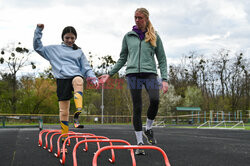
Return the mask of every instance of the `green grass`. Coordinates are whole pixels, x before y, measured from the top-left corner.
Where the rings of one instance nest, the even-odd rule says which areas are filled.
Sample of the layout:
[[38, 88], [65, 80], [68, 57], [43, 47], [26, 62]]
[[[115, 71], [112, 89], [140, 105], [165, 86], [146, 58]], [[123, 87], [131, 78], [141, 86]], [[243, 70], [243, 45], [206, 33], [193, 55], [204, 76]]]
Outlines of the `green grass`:
[[[131, 123], [105, 123], [103, 124], [99, 123], [95, 123], [87, 122], [82, 124], [87, 125], [131, 125]], [[21, 126], [26, 125], [38, 125], [38, 122], [34, 123], [36, 122], [32, 123], [34, 122], [30, 123], [15, 123], [11, 122], [13, 123], [5, 123], [5, 126], [16, 126], [23, 125]], [[58, 123], [43, 123], [43, 125], [61, 125]], [[0, 124], [0, 127], [3, 126], [1, 122]], [[69, 123], [69, 125], [73, 125], [73, 123]]]
[[[180, 123], [180, 125], [169, 124], [165, 124], [168, 125], [165, 127], [172, 128], [197, 128], [198, 126], [198, 124], [188, 125], [183, 125], [183, 127]], [[7, 123], [9, 122], [5, 123], [5, 126], [27, 126], [38, 125], [38, 122], [26, 123], [13, 123], [15, 122]], [[105, 123], [103, 124], [99, 123], [95, 123], [87, 122], [89, 123], [84, 123], [84, 125], [133, 125], [130, 123]], [[245, 130], [250, 130], [250, 123], [246, 123], [244, 124], [245, 126]], [[43, 123], [43, 125], [61, 125], [58, 123]], [[72, 124], [74, 123], [69, 123], [70, 126], [74, 125]], [[0, 125], [1, 128], [3, 126], [1, 122]], [[240, 126], [242, 126], [241, 124]]]
[[[184, 126], [178, 125], [180, 126], [176, 125], [167, 125], [168, 128], [196, 128], [200, 125], [190, 125]], [[250, 124], [248, 123], [249, 124], [244, 124], [245, 126], [245, 130], [250, 130]], [[235, 128], [233, 129], [243, 129], [243, 126], [241, 125]], [[228, 127], [226, 128], [230, 128], [232, 127]], [[222, 125], [221, 127], [223, 127]]]
[[245, 126], [246, 131], [247, 130], [250, 130], [250, 126]]
[[[34, 125], [38, 125], [38, 123], [5, 123], [5, 126], [18, 126], [23, 125], [21, 126], [26, 125], [28, 126], [31, 125], [29, 126]], [[1, 123], [0, 127], [3, 126]]]

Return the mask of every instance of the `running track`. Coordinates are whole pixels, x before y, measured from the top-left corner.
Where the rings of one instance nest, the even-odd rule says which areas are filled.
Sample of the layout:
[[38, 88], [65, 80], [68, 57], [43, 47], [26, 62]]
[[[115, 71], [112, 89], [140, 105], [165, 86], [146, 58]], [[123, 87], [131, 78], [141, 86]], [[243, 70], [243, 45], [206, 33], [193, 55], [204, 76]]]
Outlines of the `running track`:
[[[157, 146], [161, 148], [165, 151], [172, 166], [250, 166], [250, 130], [233, 130], [211, 129], [197, 129], [163, 128], [154, 128], [154, 132], [158, 142]], [[57, 166], [61, 165], [58, 158], [55, 158], [52, 154], [38, 146], [38, 136], [39, 132], [38, 128], [14, 129], [1, 128], [0, 131], [0, 166]], [[129, 125], [87, 125], [84, 129], [78, 130], [70, 128], [71, 131], [90, 133], [101, 136], [105, 136], [111, 139], [122, 139], [134, 144], [136, 143], [133, 128]], [[116, 163], [110, 164], [107, 160], [110, 155], [110, 151], [106, 151], [101, 154], [98, 159], [98, 166], [128, 166], [132, 165], [129, 150], [115, 150]], [[147, 154], [144, 156], [136, 156], [136, 160], [137, 166], [160, 166], [164, 165], [163, 158], [160, 152], [152, 150], [145, 150]], [[89, 143], [89, 148], [88, 152], [83, 152], [78, 147], [77, 155], [78, 165], [84, 165], [91, 166], [92, 162], [93, 154], [97, 149], [96, 143]], [[67, 148], [69, 152], [66, 158], [66, 166], [73, 166], [72, 153], [73, 145]], [[59, 129], [59, 126], [44, 126], [45, 129]], [[101, 146], [109, 145], [102, 142]], [[113, 143], [116, 145], [123, 145], [118, 143]], [[74, 144], [74, 139], [72, 139], [72, 143]], [[53, 151], [55, 152], [56, 148], [54, 147]]]

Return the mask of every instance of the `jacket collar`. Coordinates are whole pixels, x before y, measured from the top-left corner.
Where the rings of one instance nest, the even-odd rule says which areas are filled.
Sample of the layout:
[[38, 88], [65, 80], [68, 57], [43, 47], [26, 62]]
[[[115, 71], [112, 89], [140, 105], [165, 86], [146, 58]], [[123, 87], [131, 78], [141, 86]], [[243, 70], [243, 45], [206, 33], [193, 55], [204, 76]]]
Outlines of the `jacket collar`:
[[139, 37], [139, 36], [136, 32], [132, 31], [130, 31], [129, 30], [128, 35], [135, 35]]

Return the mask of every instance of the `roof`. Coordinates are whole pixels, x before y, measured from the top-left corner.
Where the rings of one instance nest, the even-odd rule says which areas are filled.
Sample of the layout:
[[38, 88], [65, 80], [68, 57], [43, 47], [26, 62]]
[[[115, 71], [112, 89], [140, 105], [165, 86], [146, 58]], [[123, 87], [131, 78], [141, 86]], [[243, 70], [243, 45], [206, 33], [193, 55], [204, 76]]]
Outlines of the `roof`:
[[199, 107], [176, 107], [176, 110], [179, 111], [201, 111], [201, 108]]

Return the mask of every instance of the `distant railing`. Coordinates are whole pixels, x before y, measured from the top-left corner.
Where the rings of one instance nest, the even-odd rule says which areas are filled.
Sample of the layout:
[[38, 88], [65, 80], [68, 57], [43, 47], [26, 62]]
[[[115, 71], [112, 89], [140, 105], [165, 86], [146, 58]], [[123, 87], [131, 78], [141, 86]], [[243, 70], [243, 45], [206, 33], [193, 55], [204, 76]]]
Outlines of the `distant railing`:
[[[61, 120], [59, 120], [59, 115], [45, 114], [0, 114], [0, 128], [3, 127], [17, 127], [16, 125], [17, 123], [20, 128], [24, 123], [30, 124], [34, 124], [38, 122], [38, 124], [37, 125], [33, 125], [33, 127], [37, 127], [42, 128], [43, 124], [46, 123], [46, 124], [51, 123], [57, 123]], [[197, 114], [187, 114], [175, 116], [156, 116], [156, 117], [155, 121], [160, 123], [162, 123], [155, 126], [176, 125], [174, 124], [183, 125], [199, 125], [211, 120], [211, 118], [208, 114], [204, 114], [201, 113]], [[132, 122], [132, 117], [128, 115], [104, 115], [104, 124], [131, 124]], [[242, 121], [246, 123], [250, 121], [250, 116], [249, 118], [247, 114], [238, 117], [233, 114], [217, 114], [216, 113], [217, 117], [212, 119], [212, 121]], [[89, 124], [101, 124], [101, 115], [91, 115], [81, 114], [79, 119], [80, 123]], [[147, 118], [146, 116], [142, 116], [142, 121], [145, 122]], [[70, 115], [70, 121], [73, 121], [73, 115]]]
[[[0, 120], [2, 123], [2, 127], [0, 124], [0, 128], [29, 128], [38, 127], [41, 131], [43, 128], [43, 120], [41, 116], [25, 115], [4, 115], [6, 116], [0, 115]], [[37, 123], [37, 125], [31, 125], [29, 124], [30, 122]], [[5, 122], [9, 122], [9, 121], [13, 123], [13, 124], [13, 125], [8, 124]], [[21, 125], [22, 123], [26, 123], [24, 122], [29, 123], [26, 125]], [[16, 122], [14, 123], [12, 122]], [[16, 125], [17, 124], [19, 125]]]

